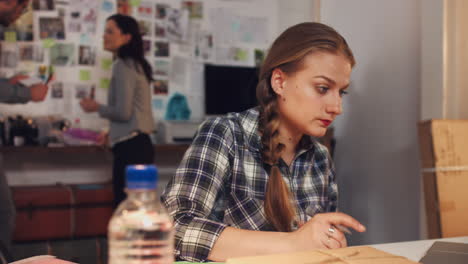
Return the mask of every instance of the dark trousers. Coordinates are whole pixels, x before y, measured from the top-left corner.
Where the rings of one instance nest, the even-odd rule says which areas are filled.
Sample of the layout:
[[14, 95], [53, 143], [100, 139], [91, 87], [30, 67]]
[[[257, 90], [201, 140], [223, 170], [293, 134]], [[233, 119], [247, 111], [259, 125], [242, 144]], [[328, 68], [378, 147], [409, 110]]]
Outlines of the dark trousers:
[[7, 182], [6, 176], [3, 170], [3, 160], [0, 154], [0, 246], [4, 249], [11, 250], [11, 243], [12, 235], [14, 230], [16, 213], [14, 204], [9, 186]]
[[147, 134], [141, 133], [132, 138], [114, 145], [112, 149], [113, 155], [113, 179], [114, 201], [114, 207], [117, 207], [120, 202], [126, 198], [124, 190], [126, 183], [126, 165], [143, 164], [154, 164], [154, 148], [150, 138]]

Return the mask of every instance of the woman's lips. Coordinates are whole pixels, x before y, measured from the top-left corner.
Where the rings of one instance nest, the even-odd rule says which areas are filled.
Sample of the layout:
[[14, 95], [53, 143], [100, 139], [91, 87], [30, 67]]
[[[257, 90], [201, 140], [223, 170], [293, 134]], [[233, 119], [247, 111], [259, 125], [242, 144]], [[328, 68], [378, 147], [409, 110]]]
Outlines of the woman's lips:
[[327, 120], [320, 120], [323, 124], [324, 126], [328, 127], [332, 122], [333, 121]]

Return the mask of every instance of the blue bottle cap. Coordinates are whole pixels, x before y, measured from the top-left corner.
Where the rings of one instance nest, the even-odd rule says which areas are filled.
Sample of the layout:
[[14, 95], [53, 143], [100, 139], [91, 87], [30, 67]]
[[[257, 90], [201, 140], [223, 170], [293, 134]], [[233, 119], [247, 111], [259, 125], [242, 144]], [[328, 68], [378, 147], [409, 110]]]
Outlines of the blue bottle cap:
[[130, 165], [126, 167], [127, 185], [127, 189], [156, 189], [158, 177], [158, 171], [155, 165]]

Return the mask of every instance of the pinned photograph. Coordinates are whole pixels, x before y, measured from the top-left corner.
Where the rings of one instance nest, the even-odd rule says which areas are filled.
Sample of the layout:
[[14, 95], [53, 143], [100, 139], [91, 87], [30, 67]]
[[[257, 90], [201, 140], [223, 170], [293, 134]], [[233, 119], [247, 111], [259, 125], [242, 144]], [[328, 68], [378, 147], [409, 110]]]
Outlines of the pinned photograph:
[[216, 60], [221, 62], [223, 63], [237, 65], [248, 65], [251, 60], [253, 60], [254, 59], [250, 57], [253, 55], [250, 50], [246, 48], [234, 47], [220, 47], [216, 48]]
[[166, 42], [156, 41], [155, 44], [155, 48], [154, 55], [157, 57], [167, 57], [170, 55], [169, 44], [170, 43]]
[[73, 11], [69, 13], [68, 27], [68, 31], [77, 33], [81, 32], [81, 12], [79, 11]]
[[188, 37], [188, 30], [190, 21], [189, 20], [189, 12], [187, 9], [183, 9], [167, 8], [167, 24], [166, 30], [167, 38], [172, 41], [177, 42], [185, 42]]
[[169, 76], [169, 70], [170, 68], [169, 61], [163, 60], [155, 60], [154, 70], [154, 74], [161, 76]]
[[141, 2], [137, 9], [138, 17], [149, 18], [149, 19], [153, 18], [153, 3], [149, 2]]
[[91, 85], [85, 84], [77, 84], [75, 87], [75, 98], [78, 99], [82, 99], [88, 97], [89, 97], [91, 89]]
[[14, 45], [6, 45], [4, 44], [0, 46], [0, 66], [6, 68], [16, 68], [18, 64], [19, 59], [18, 48]]
[[184, 8], [188, 10], [190, 15], [189, 14], [190, 19], [202, 19], [203, 17], [203, 6], [202, 2], [198, 1], [184, 1], [182, 4], [182, 8]]
[[165, 19], [167, 15], [167, 10], [169, 7], [168, 5], [164, 4], [156, 4], [155, 14], [155, 18], [158, 19]]
[[22, 61], [33, 61], [34, 57], [34, 45], [22, 45], [20, 46], [19, 47], [19, 60]]
[[166, 25], [165, 27], [164, 23], [156, 21], [154, 25], [155, 35], [156, 38], [165, 38], [166, 36]]
[[194, 57], [201, 60], [207, 61], [213, 58], [214, 49], [213, 40], [213, 36], [210, 32], [204, 31], [198, 31], [196, 38], [196, 41], [194, 47]]
[[153, 90], [155, 95], [167, 95], [168, 93], [168, 81], [166, 80], [155, 80], [153, 83]]
[[155, 110], [163, 110], [164, 108], [164, 103], [163, 99], [157, 98], [156, 98], [152, 100], [152, 108]]
[[75, 62], [74, 57], [74, 44], [70, 44], [58, 43], [57, 44], [51, 47], [50, 50], [50, 62], [52, 65], [59, 66], [69, 66], [74, 65]]
[[57, 8], [58, 14], [58, 16], [64, 18], [66, 14], [66, 9], [63, 7], [59, 7], [61, 8]]
[[33, 0], [32, 2], [32, 6], [34, 10], [47, 11], [51, 11], [55, 9], [54, 4], [54, 0]]
[[95, 51], [95, 47], [89, 46], [85, 46], [81, 45], [79, 48], [79, 64], [82, 65], [94, 65], [95, 63], [96, 52]]
[[64, 91], [63, 90], [63, 83], [61, 82], [55, 82], [51, 84], [51, 97], [57, 99], [63, 98]]
[[150, 36], [150, 35], [152, 31], [151, 26], [152, 23], [150, 21], [144, 20], [138, 20], [138, 24], [141, 36]]
[[33, 48], [33, 61], [36, 62], [42, 63], [44, 60], [44, 48], [42, 46], [38, 45], [34, 45]]
[[98, 1], [92, 1], [88, 0], [86, 4], [87, 8], [82, 12], [82, 21], [83, 25], [81, 30], [86, 33], [90, 33], [94, 34], [96, 31], [96, 27], [98, 12]]
[[52, 38], [56, 39], [61, 40], [65, 39], [65, 31], [63, 17], [40, 17], [39, 20], [39, 31], [40, 39]]

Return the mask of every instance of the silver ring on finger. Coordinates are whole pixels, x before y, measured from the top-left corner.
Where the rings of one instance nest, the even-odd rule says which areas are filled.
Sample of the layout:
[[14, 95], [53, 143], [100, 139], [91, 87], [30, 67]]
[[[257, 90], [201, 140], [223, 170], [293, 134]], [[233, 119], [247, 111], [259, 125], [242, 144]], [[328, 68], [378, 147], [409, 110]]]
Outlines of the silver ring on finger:
[[335, 229], [333, 227], [329, 227], [328, 230], [329, 233], [333, 235], [335, 233]]

